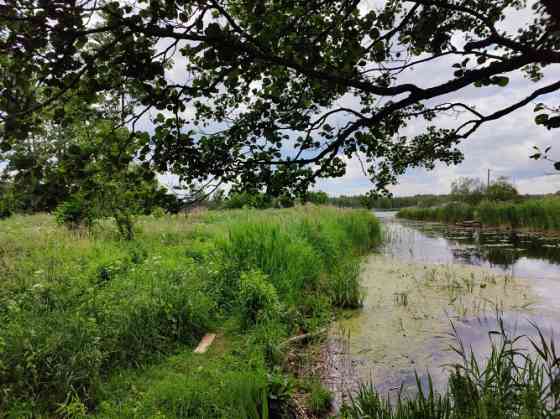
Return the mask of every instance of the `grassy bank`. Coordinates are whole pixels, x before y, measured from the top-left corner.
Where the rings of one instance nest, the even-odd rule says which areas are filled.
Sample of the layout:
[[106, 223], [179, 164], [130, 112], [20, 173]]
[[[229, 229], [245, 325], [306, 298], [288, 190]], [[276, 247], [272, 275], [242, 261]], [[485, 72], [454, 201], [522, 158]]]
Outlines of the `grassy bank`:
[[[369, 251], [381, 239], [378, 221], [368, 212], [306, 207], [288, 210], [207, 212], [187, 217], [142, 218], [136, 240], [130, 243], [119, 240], [114, 225], [100, 223], [92, 233], [70, 232], [56, 225], [51, 216], [13, 217], [0, 224], [0, 417], [79, 416], [89, 414], [107, 417], [265, 417], [264, 412], [278, 412], [287, 407], [293, 387], [306, 385], [292, 383], [279, 368], [284, 352], [280, 344], [291, 336], [314, 331], [329, 323], [336, 308], [359, 306], [361, 297], [358, 280], [359, 256]], [[218, 332], [218, 339], [207, 355], [195, 355], [191, 350], [205, 332]]]
[[475, 220], [487, 226], [505, 226], [513, 228], [524, 228], [540, 230], [560, 230], [560, 198], [553, 198], [533, 199], [518, 203], [512, 202], [495, 202], [485, 201], [476, 206], [460, 203], [452, 203], [445, 206], [434, 208], [402, 208], [396, 216], [403, 218], [426, 221], [432, 221], [452, 223], [468, 220]]

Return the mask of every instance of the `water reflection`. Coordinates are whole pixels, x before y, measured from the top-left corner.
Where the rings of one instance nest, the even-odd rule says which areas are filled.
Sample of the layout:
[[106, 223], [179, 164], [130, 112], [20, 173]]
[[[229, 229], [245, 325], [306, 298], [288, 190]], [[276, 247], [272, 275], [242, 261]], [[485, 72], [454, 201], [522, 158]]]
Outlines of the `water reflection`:
[[384, 224], [386, 239], [382, 252], [400, 259], [437, 263], [459, 263], [496, 269], [503, 273], [518, 277], [560, 279], [560, 238], [532, 237], [526, 234], [495, 230], [464, 228], [436, 223], [418, 222], [396, 219], [393, 213], [378, 213]]
[[[525, 335], [520, 343], [528, 349], [531, 345], [527, 338], [538, 338], [533, 324], [537, 324], [547, 338], [552, 338], [560, 346], [560, 313], [560, 240], [547, 238], [533, 238], [526, 235], [495, 231], [459, 228], [435, 223], [414, 222], [396, 219], [393, 213], [381, 213], [377, 216], [383, 221], [386, 239], [380, 253], [404, 261], [441, 264], [463, 264], [483, 267], [527, 281], [539, 299], [539, 303], [532, 306], [530, 310], [509, 311], [501, 314], [506, 331], [512, 335]], [[442, 366], [459, 361], [450, 349], [452, 342], [449, 334], [430, 330], [430, 323], [417, 320], [408, 324], [401, 324], [404, 340], [396, 336], [397, 345], [393, 347], [380, 337], [379, 328], [392, 329], [391, 321], [397, 321], [400, 315], [390, 301], [383, 302], [380, 298], [380, 289], [375, 286], [380, 271], [372, 272], [367, 267], [363, 278], [367, 289], [366, 307], [357, 314], [356, 318], [340, 323], [350, 329], [350, 348], [352, 360], [357, 371], [356, 376], [363, 380], [372, 380], [382, 394], [392, 393], [403, 384], [405, 390], [412, 391], [416, 385], [416, 372], [422, 384], [426, 386], [429, 371], [436, 389], [445, 390], [448, 374]], [[467, 348], [472, 348], [478, 359], [483, 360], [490, 351], [489, 332], [498, 329], [496, 312], [488, 312], [479, 317], [454, 318], [453, 323], [457, 333]], [[406, 326], [425, 331], [423, 335], [415, 339], [406, 333]], [[442, 319], [446, 316], [442, 306]]]

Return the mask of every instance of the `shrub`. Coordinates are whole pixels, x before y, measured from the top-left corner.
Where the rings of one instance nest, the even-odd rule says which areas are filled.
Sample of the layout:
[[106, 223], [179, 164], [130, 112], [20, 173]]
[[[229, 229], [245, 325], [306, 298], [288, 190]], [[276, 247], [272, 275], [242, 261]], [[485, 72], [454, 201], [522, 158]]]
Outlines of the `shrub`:
[[92, 207], [92, 204], [85, 199], [82, 195], [76, 194], [69, 198], [69, 199], [58, 205], [54, 212], [55, 218], [59, 225], [64, 225], [71, 229], [75, 229], [83, 225], [87, 227], [91, 227], [96, 219], [95, 211]]
[[275, 288], [268, 280], [267, 276], [258, 271], [242, 272], [240, 279], [240, 287], [238, 296], [242, 319], [242, 322], [247, 326], [252, 325], [264, 320], [271, 320], [279, 314], [280, 302]]
[[17, 203], [12, 193], [8, 192], [8, 193], [3, 192], [0, 190], [1, 195], [0, 200], [0, 219], [7, 218], [13, 214], [16, 211]]
[[231, 194], [223, 203], [224, 208], [229, 209], [255, 208], [260, 209], [270, 208], [272, 205], [272, 197], [262, 193], [240, 192]]
[[151, 214], [154, 218], [158, 218], [158, 219], [163, 217], [166, 215], [166, 211], [161, 207], [158, 206], [153, 209], [152, 208]]

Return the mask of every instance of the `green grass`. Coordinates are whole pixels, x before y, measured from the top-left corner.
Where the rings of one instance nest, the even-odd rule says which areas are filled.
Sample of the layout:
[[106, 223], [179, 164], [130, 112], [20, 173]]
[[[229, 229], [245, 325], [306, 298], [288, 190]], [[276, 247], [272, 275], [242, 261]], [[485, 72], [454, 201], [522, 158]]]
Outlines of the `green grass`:
[[[289, 386], [275, 366], [283, 356], [277, 345], [291, 335], [315, 330], [331, 321], [336, 308], [360, 306], [361, 300], [358, 276], [359, 257], [372, 249], [380, 240], [379, 222], [368, 211], [347, 211], [330, 208], [306, 207], [287, 210], [247, 210], [200, 213], [196, 215], [141, 219], [134, 242], [121, 241], [114, 225], [102, 221], [91, 233], [66, 231], [49, 215], [16, 216], [0, 222], [0, 417], [80, 417], [87, 413], [107, 417], [264, 417], [285, 408]], [[192, 355], [193, 347], [207, 331], [220, 331], [221, 351], [211, 350], [207, 356]]]
[[542, 198], [540, 199], [531, 199], [521, 202], [498, 202], [484, 201], [476, 206], [459, 203], [452, 203], [445, 206], [434, 208], [407, 208], [399, 210], [398, 217], [415, 220], [445, 222], [451, 223], [469, 220], [476, 220], [487, 226], [506, 226], [514, 228], [524, 228], [540, 230], [560, 230], [560, 198]]

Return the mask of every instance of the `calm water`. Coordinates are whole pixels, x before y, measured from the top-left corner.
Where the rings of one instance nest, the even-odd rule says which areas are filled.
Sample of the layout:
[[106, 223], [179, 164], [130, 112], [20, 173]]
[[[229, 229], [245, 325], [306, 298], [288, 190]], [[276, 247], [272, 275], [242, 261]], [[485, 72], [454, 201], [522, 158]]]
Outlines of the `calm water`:
[[534, 289], [541, 298], [543, 306], [560, 308], [560, 238], [545, 238], [494, 230], [467, 228], [463, 228], [444, 224], [397, 219], [394, 212], [379, 212], [375, 215], [382, 220], [386, 238], [381, 253], [407, 261], [450, 264], [454, 263], [479, 266], [530, 281]]
[[[420, 262], [424, 264], [456, 264], [480, 266], [527, 281], [539, 301], [527, 312], [508, 312], [501, 314], [505, 327], [512, 334], [536, 337], [536, 331], [530, 322], [539, 325], [545, 335], [560, 343], [554, 336], [560, 336], [560, 240], [549, 238], [532, 238], [526, 235], [495, 231], [461, 228], [436, 223], [416, 222], [397, 219], [394, 212], [375, 213], [384, 224], [385, 244], [379, 251], [385, 255], [404, 261]], [[401, 383], [406, 387], [415, 388], [415, 371], [419, 374], [421, 381], [426, 383], [428, 371], [439, 390], [445, 388], [447, 373], [442, 365], [450, 362], [451, 352], [442, 349], [444, 345], [449, 349], [449, 340], [435, 335], [424, 342], [419, 350], [403, 350], [403, 356], [410, 360], [410, 365], [384, 368], [379, 359], [368, 359], [368, 354], [375, 351], [377, 343], [367, 338], [368, 328], [379, 327], [374, 316], [368, 314], [368, 305], [375, 304], [376, 295], [366, 296], [366, 305], [353, 323], [360, 325], [355, 336], [350, 336], [350, 351], [360, 378], [371, 377], [380, 392], [386, 393], [399, 387]], [[484, 358], [490, 349], [489, 332], [497, 329], [496, 313], [487, 313], [479, 317], [455, 319], [454, 325], [465, 346], [472, 348], [479, 358]], [[429, 360], [423, 371], [417, 371], [416, 357]], [[525, 340], [525, 346], [529, 347], [529, 342]]]

